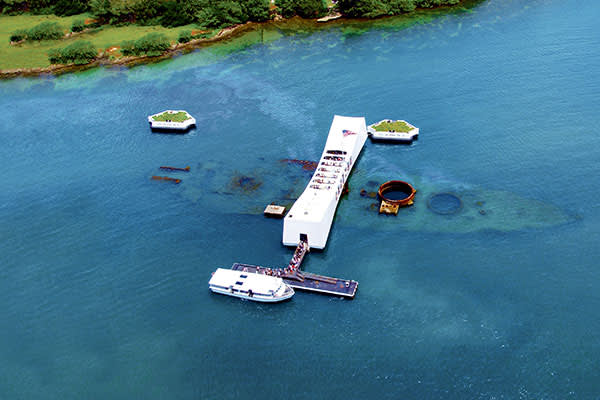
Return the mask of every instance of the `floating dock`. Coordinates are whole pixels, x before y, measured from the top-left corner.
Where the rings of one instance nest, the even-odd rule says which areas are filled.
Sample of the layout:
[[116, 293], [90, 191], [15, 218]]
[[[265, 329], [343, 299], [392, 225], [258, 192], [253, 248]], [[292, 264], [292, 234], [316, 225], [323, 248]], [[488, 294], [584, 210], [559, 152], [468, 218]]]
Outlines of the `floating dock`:
[[286, 207], [273, 204], [268, 204], [264, 211], [264, 215], [268, 217], [281, 218], [283, 218], [285, 214]]
[[[281, 277], [286, 284], [295, 289], [321, 293], [326, 294], [340, 296], [351, 299], [355, 296], [358, 286], [358, 282], [351, 280], [347, 280], [319, 275], [306, 272], [296, 271], [295, 275], [289, 274], [275, 275]], [[271, 274], [275, 271], [279, 271], [279, 269], [272, 269], [248, 264], [238, 263], [233, 263], [232, 270], [263, 274]]]
[[354, 298], [358, 285], [357, 281], [336, 278], [300, 271], [301, 265], [306, 255], [311, 250], [305, 241], [300, 241], [287, 267], [283, 268], [267, 268], [250, 264], [234, 263], [231, 269], [237, 271], [262, 274], [280, 278], [289, 286], [296, 289], [350, 298]]

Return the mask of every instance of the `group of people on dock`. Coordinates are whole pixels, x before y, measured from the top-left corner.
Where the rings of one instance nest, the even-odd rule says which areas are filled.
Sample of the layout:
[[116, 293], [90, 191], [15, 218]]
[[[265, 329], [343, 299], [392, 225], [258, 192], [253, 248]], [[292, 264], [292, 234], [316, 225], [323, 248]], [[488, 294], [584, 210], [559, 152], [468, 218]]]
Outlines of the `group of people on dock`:
[[308, 244], [304, 241], [300, 241], [297, 247], [287, 268], [291, 269], [292, 273], [299, 269], [305, 254], [308, 249]]
[[265, 268], [257, 267], [257, 273], [261, 273], [261, 272], [266, 275], [278, 277], [283, 277], [288, 274], [292, 272], [289, 268]]
[[[308, 250], [308, 244], [304, 241], [300, 241], [295, 251], [289, 264], [284, 268], [268, 268], [257, 266], [256, 268], [256, 272], [271, 276], [283, 278], [294, 276], [298, 271], [305, 255]], [[248, 268], [244, 267], [244, 272], [248, 272]]]

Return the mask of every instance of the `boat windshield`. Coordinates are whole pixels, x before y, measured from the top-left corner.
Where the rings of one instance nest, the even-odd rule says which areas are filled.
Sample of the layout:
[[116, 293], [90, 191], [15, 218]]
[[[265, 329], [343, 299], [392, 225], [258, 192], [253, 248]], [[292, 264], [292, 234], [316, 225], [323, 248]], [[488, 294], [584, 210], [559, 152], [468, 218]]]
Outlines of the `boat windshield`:
[[276, 296], [280, 296], [284, 295], [286, 288], [286, 286], [283, 282], [278, 288], [275, 293]]

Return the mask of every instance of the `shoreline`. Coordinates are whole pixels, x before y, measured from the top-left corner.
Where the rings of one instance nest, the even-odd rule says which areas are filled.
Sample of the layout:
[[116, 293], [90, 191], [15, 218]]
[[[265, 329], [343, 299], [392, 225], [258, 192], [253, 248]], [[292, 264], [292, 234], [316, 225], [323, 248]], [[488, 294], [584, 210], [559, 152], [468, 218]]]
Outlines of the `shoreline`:
[[[194, 39], [186, 43], [175, 43], [169, 50], [158, 56], [127, 56], [111, 59], [106, 51], [102, 51], [96, 60], [90, 63], [81, 65], [73, 64], [57, 64], [46, 67], [23, 68], [0, 70], [0, 80], [8, 80], [23, 77], [41, 77], [50, 75], [57, 76], [73, 72], [78, 72], [100, 67], [130, 67], [155, 63], [181, 55], [240, 36], [251, 31], [257, 31], [262, 27], [267, 27], [290, 31], [304, 31], [298, 25], [316, 30], [325, 29], [332, 27], [352, 27], [365, 25], [374, 26], [398, 18], [410, 25], [421, 17], [436, 17], [460, 12], [471, 7], [462, 3], [463, 7], [449, 6], [437, 7], [433, 9], [423, 9], [409, 14], [371, 19], [362, 19], [338, 17], [325, 21], [317, 19], [304, 19], [297, 16], [285, 19], [281, 17], [265, 22], [248, 22], [221, 29], [216, 35], [209, 38]], [[474, 4], [481, 3], [481, 0], [471, 0]]]
[[0, 70], [0, 80], [14, 79], [20, 77], [38, 77], [48, 75], [52, 75], [56, 76], [72, 72], [77, 72], [99, 67], [128, 67], [145, 64], [149, 64], [171, 58], [178, 55], [185, 54], [200, 48], [222, 41], [226, 40], [253, 29], [257, 26], [265, 23], [249, 22], [221, 29], [216, 35], [210, 38], [206, 38], [194, 39], [186, 43], [177, 43], [164, 53], [159, 56], [126, 56], [117, 58], [111, 60], [104, 52], [94, 61], [90, 63], [81, 65], [71, 64], [56, 64], [48, 67], [28, 68], [23, 68], [4, 70]]

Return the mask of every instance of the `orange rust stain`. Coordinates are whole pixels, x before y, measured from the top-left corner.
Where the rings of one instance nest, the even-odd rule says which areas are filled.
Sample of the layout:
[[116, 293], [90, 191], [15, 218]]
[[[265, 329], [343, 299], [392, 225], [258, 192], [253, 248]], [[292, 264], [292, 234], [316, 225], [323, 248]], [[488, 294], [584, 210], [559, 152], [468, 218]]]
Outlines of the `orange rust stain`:
[[302, 165], [303, 170], [312, 171], [316, 170], [318, 163], [314, 161], [301, 160], [295, 159], [282, 159], [281, 162], [285, 162], [289, 164], [293, 164]]
[[181, 182], [181, 179], [174, 178], [163, 176], [152, 176], [151, 179], [156, 180], [170, 181], [175, 183], [177, 184]]

